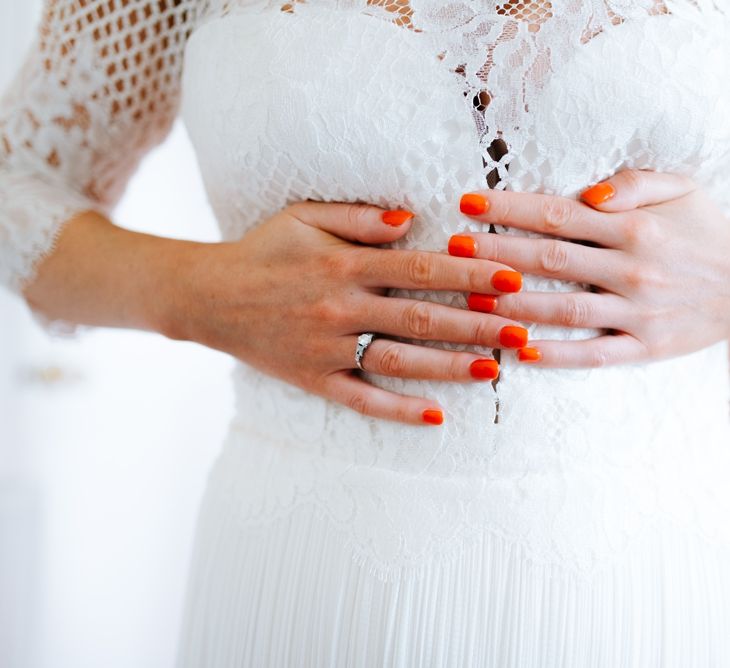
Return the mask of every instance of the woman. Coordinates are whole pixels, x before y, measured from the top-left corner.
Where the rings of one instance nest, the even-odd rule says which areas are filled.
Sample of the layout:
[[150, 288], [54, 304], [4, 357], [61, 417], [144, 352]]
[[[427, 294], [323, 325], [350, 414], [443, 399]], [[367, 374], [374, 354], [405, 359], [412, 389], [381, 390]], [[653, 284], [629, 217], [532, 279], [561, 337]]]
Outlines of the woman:
[[[730, 100], [728, 12], [712, 0], [588, 0], [584, 2], [336, 2], [55, 0], [48, 3], [37, 43], [2, 103], [2, 281], [22, 294], [43, 322], [142, 328], [208, 345], [236, 356], [237, 409], [201, 508], [179, 659], [179, 666], [720, 666], [729, 664], [730, 574], [727, 338], [730, 334]], [[165, 136], [180, 107], [225, 241], [203, 245], [125, 231], [110, 222], [111, 210], [143, 153]]]

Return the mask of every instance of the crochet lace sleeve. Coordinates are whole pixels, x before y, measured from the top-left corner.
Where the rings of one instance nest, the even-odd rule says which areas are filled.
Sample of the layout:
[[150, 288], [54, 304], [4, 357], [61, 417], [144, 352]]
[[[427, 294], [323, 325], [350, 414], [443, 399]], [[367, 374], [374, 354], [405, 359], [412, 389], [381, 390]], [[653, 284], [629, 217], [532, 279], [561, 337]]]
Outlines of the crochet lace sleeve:
[[184, 46], [193, 26], [196, 0], [46, 0], [36, 37], [14, 78], [0, 99], [0, 283], [19, 295], [35, 275], [40, 260], [52, 252], [62, 226], [77, 214], [91, 209], [109, 215], [143, 155], [166, 137], [177, 115]]

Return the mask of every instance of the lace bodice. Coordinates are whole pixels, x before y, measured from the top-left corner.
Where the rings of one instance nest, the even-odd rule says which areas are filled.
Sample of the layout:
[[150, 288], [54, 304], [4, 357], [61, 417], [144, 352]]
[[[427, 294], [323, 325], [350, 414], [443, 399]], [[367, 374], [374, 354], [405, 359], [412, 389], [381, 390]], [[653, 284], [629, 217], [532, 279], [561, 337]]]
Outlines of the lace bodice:
[[[399, 246], [444, 251], [450, 233], [480, 227], [457, 213], [460, 192], [490, 187], [575, 196], [579, 190], [627, 166], [692, 174], [730, 213], [730, 52], [728, 11], [712, 0], [612, 0], [505, 2], [406, 0], [337, 0], [332, 2], [61, 0], [48, 3], [38, 39], [0, 107], [0, 281], [18, 290], [72, 212], [92, 207], [110, 211], [143, 153], [165, 136], [179, 108], [196, 151], [207, 192], [225, 239], [234, 239], [293, 200], [362, 200], [416, 211], [419, 220]], [[618, 553], [659, 516], [693, 527], [715, 540], [727, 540], [727, 506], [716, 494], [728, 469], [727, 379], [725, 344], [656, 364], [572, 371], [522, 367], [504, 354], [497, 384], [452, 384], [370, 377], [382, 387], [437, 398], [447, 410], [444, 429], [423, 429], [368, 419], [239, 364], [234, 373], [239, 407], [216, 479], [241, 506], [245, 521], [262, 522], [304, 503], [318, 504], [372, 570], [386, 577], [421, 564], [428, 555], [449, 555], [484, 526], [525, 547], [534, 559], [587, 571]], [[532, 337], [582, 338], [599, 332], [530, 325]], [[575, 284], [526, 276], [525, 290], [572, 290]], [[236, 477], [241, 468], [259, 471], [260, 488], [241, 490]], [[463, 294], [404, 294], [464, 306]], [[497, 234], [525, 234], [512, 228], [497, 228]]]
[[[417, 34], [427, 42], [431, 58], [439, 58], [443, 72], [458, 75], [464, 98], [471, 103], [476, 131], [475, 156], [482, 161], [491, 186], [505, 187], [540, 174], [559, 173], [562, 150], [537, 155], [528, 130], [531, 102], [550, 79], [551, 73], [574, 55], [575, 49], [611, 27], [656, 14], [679, 14], [691, 22], [722, 23], [718, 30], [726, 28], [727, 10], [714, 0], [600, 0], [552, 3], [548, 0], [489, 2], [470, 1], [441, 3], [416, 0], [353, 0], [273, 2], [268, 0], [47, 0], [37, 35], [24, 64], [2, 98], [0, 112], [0, 283], [17, 291], [32, 278], [39, 259], [50, 251], [60, 225], [75, 213], [90, 208], [110, 212], [144, 153], [164, 139], [178, 112], [185, 50], [189, 36], [203, 24], [237, 13], [282, 12], [293, 20], [306, 9], [362, 13], [400, 28], [405, 43]], [[570, 140], [570, 128], [554, 126], [555, 141]], [[709, 50], [702, 59], [707, 64], [720, 55]], [[702, 123], [704, 116], [688, 115], [684, 121]], [[684, 125], [674, 139], [681, 140], [689, 129]], [[331, 54], [331, 67], [338, 67], [338, 54]], [[709, 131], [705, 136], [708, 147], [716, 139]], [[439, 178], [425, 171], [436, 187]], [[560, 102], [570, 102], [566, 90]], [[428, 91], [417, 94], [426, 101]]]

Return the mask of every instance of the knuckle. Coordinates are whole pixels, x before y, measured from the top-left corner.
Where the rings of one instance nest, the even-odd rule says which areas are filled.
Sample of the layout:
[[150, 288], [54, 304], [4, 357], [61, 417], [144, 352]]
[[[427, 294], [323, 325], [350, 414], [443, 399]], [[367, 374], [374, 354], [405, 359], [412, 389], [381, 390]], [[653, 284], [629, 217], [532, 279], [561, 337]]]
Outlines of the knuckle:
[[400, 376], [404, 374], [406, 369], [406, 362], [405, 357], [401, 349], [395, 344], [390, 344], [383, 351], [380, 358], [379, 366], [384, 374], [392, 376]]
[[517, 320], [525, 316], [526, 313], [530, 311], [529, 301], [523, 300], [523, 295], [519, 293], [500, 295], [497, 301], [497, 308], [491, 313], [497, 314], [501, 317], [508, 319]]
[[433, 311], [430, 305], [424, 302], [416, 302], [407, 308], [406, 317], [406, 326], [409, 334], [418, 338], [423, 338], [427, 337], [432, 333], [433, 327]]
[[346, 406], [355, 411], [364, 415], [370, 415], [372, 410], [372, 406], [365, 396], [359, 393], [357, 393], [349, 396], [346, 401]]
[[362, 203], [352, 203], [347, 206], [345, 214], [347, 229], [353, 230], [357, 236], [365, 229], [367, 223], [367, 217], [372, 207]]
[[472, 330], [472, 338], [475, 344], [490, 345], [494, 343], [495, 337], [493, 326], [490, 323], [490, 319], [486, 317], [477, 317]]
[[624, 284], [632, 291], [637, 291], [643, 287], [645, 271], [638, 267], [630, 267], [624, 271], [623, 280]]
[[585, 300], [575, 296], [567, 296], [565, 300], [564, 306], [559, 318], [561, 323], [569, 327], [576, 327], [587, 326], [592, 320], [594, 310], [591, 304]]
[[335, 323], [340, 321], [344, 314], [344, 309], [336, 302], [330, 298], [322, 298], [313, 303], [310, 308], [311, 310], [311, 314], [317, 321], [322, 322]]
[[547, 197], [542, 206], [543, 227], [545, 232], [549, 234], [558, 234], [570, 223], [573, 217], [573, 208], [570, 201], [566, 199], [558, 197]]
[[550, 240], [545, 242], [542, 246], [538, 260], [540, 269], [544, 272], [549, 275], [562, 273], [566, 268], [568, 264], [568, 255], [566, 245], [560, 241], [554, 240]]
[[337, 252], [332, 253], [326, 253], [321, 256], [321, 271], [327, 276], [341, 278], [347, 270], [347, 263], [344, 255]]
[[360, 269], [360, 261], [359, 249], [340, 249], [336, 252], [328, 253], [323, 260], [323, 268], [326, 275], [332, 277], [339, 279], [347, 279], [358, 273]]
[[641, 285], [645, 290], [648, 289], [654, 292], [662, 290], [667, 286], [667, 275], [657, 267], [649, 264], [642, 269], [642, 278]]
[[623, 234], [627, 241], [633, 246], [652, 246], [662, 241], [662, 230], [660, 224], [654, 216], [642, 211], [634, 211], [632, 214], [626, 217], [623, 222]]
[[349, 204], [345, 213], [345, 220], [347, 225], [347, 229], [353, 231], [355, 236], [359, 239], [367, 237], [368, 218], [372, 211], [372, 206], [360, 202], [355, 202]]
[[502, 249], [500, 247], [500, 235], [487, 233], [480, 236], [479, 244], [480, 256], [495, 262], [501, 262]]
[[496, 216], [495, 221], [496, 224], [504, 224], [512, 220], [514, 208], [511, 202], [511, 197], [508, 195], [500, 198], [499, 205], [495, 212]]
[[428, 287], [433, 281], [435, 273], [435, 268], [432, 258], [425, 253], [415, 252], [407, 257], [405, 269], [406, 274], [413, 283], [418, 286]]
[[479, 264], [471, 264], [466, 267], [465, 278], [467, 287], [470, 292], [481, 293], [485, 291], [490, 291], [493, 289], [488, 280], [488, 275]]
[[607, 351], [603, 348], [598, 347], [590, 352], [587, 362], [589, 367], [594, 368], [600, 368], [608, 365], [610, 361], [610, 357]]
[[633, 195], [636, 195], [644, 185], [645, 177], [641, 170], [631, 169], [622, 172], [622, 178], [626, 184], [621, 186], [629, 188]]
[[640, 218], [637, 214], [637, 212], [634, 212], [630, 215], [624, 217], [621, 228], [622, 234], [628, 243], [633, 246], [639, 244], [642, 240], [641, 222]]
[[653, 292], [665, 288], [667, 281], [665, 274], [656, 267], [649, 264], [645, 264], [641, 266], [632, 267], [626, 270], [624, 274], [624, 282], [628, 288], [636, 293], [645, 293], [647, 290]]
[[458, 354], [452, 354], [445, 370], [448, 378], [457, 379], [463, 378], [467, 375], [465, 370], [469, 365], [471, 361], [470, 359], [466, 359]]
[[407, 423], [412, 423], [412, 411], [408, 408], [407, 404], [399, 402], [392, 408], [393, 412], [390, 419], [400, 422]]

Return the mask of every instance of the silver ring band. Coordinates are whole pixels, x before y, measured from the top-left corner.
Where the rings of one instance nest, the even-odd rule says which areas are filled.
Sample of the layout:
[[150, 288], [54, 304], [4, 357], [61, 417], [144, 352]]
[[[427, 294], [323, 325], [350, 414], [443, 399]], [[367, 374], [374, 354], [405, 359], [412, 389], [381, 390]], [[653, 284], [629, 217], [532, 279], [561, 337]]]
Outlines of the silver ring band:
[[375, 333], [363, 333], [358, 336], [355, 354], [355, 361], [357, 368], [364, 371], [362, 364], [362, 359], [367, 349], [372, 342], [375, 336]]

